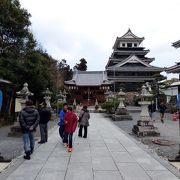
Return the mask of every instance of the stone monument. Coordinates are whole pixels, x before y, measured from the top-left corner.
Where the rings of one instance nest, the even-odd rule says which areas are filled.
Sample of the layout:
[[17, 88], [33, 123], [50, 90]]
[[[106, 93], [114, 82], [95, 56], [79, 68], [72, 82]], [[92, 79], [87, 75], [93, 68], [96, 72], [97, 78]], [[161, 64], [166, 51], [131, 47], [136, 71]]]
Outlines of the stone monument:
[[[141, 96], [141, 101], [139, 103], [141, 106], [140, 120], [136, 123], [138, 124], [136, 126], [135, 124], [132, 130], [132, 131], [139, 136], [159, 136], [160, 134], [157, 127], [154, 126], [154, 122], [151, 119], [149, 113], [148, 107], [151, 103], [151, 100], [149, 98], [153, 96], [149, 91], [147, 91], [151, 88], [144, 85], [142, 87], [140, 98]], [[147, 87], [149, 89], [147, 90]]]
[[125, 98], [125, 94], [122, 90], [121, 88], [119, 92], [116, 96], [119, 101], [119, 104], [117, 109], [116, 109], [115, 113], [112, 117], [113, 120], [118, 121], [128, 120], [132, 120], [132, 117], [128, 112], [124, 104]]

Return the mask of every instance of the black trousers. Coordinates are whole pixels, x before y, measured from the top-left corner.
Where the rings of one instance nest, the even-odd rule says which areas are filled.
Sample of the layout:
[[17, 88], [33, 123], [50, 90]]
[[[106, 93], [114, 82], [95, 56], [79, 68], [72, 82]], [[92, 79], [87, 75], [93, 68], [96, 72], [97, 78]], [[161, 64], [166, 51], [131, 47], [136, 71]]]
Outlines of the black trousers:
[[41, 141], [43, 142], [47, 142], [48, 140], [48, 129], [47, 124], [39, 124], [41, 137]]
[[64, 133], [64, 143], [67, 143], [69, 148], [72, 148], [72, 146], [73, 134], [71, 133]]
[[59, 128], [59, 134], [63, 141], [64, 138], [64, 135], [65, 125], [61, 125]]
[[80, 125], [78, 136], [81, 137], [82, 137], [82, 132], [82, 131], [84, 127], [84, 136], [83, 137], [86, 138], [87, 138], [87, 126], [84, 126]]

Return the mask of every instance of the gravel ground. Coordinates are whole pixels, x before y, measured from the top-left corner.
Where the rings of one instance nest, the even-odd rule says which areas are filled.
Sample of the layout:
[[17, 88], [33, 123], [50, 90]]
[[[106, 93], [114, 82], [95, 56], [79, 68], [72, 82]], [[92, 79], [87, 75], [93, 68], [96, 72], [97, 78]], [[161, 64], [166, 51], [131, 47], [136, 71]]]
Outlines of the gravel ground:
[[[13, 159], [19, 156], [23, 153], [23, 148], [22, 137], [8, 137], [8, 132], [10, 132], [10, 127], [12, 126], [10, 126], [6, 127], [0, 128], [0, 150], [1, 156], [2, 156], [7, 159]], [[56, 120], [52, 121], [51, 120], [48, 124], [49, 129], [50, 129], [56, 125], [57, 125], [58, 121]], [[36, 137], [36, 141], [38, 141], [40, 137], [39, 128], [37, 128]]]
[[[140, 118], [140, 113], [138, 112], [134, 112], [130, 114], [133, 116], [133, 121], [113, 121], [114, 123], [115, 124], [123, 130], [130, 134], [132, 136], [137, 140], [148, 146], [151, 150], [156, 152], [159, 156], [163, 157], [164, 159], [173, 158], [178, 154], [180, 141], [179, 130], [179, 121], [172, 121], [172, 114], [165, 113], [165, 122], [163, 125], [159, 119], [160, 116], [158, 112], [154, 113], [155, 126], [158, 127], [158, 128], [160, 132], [160, 137], [143, 137], [139, 138], [135, 135], [132, 132], [133, 125], [137, 124], [137, 120], [141, 119]], [[164, 146], [155, 144], [151, 141], [155, 139], [164, 139], [169, 140], [175, 142], [175, 144], [170, 146]]]

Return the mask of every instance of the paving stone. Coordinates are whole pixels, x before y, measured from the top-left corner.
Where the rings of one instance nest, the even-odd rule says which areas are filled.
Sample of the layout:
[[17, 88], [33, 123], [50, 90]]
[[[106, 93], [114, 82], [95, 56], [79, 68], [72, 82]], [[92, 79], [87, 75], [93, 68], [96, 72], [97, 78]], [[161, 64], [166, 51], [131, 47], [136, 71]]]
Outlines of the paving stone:
[[87, 162], [91, 163], [91, 155], [90, 151], [83, 151], [81, 152], [73, 152], [70, 159], [70, 163], [73, 162]]
[[43, 169], [48, 172], [50, 172], [54, 170], [58, 172], [61, 171], [66, 171], [68, 164], [68, 160], [66, 161], [62, 160], [60, 161], [56, 162], [58, 161], [53, 161], [49, 162], [49, 161], [44, 165]]
[[91, 163], [70, 163], [68, 167], [67, 174], [65, 178], [65, 180], [93, 180], [93, 176], [92, 165]]
[[56, 157], [69, 157], [70, 155], [70, 153], [67, 153], [67, 149], [63, 148], [65, 149], [63, 150], [56, 148], [55, 149], [52, 153], [51, 156]]
[[117, 171], [95, 171], [94, 174], [94, 180], [123, 180], [119, 172]]
[[76, 137], [74, 141], [75, 145], [77, 143], [89, 143], [89, 139], [85, 138], [82, 138]]
[[36, 180], [64, 180], [65, 176], [65, 170], [64, 172], [60, 171], [62, 172], [53, 171], [47, 172], [48, 171], [43, 171], [37, 176]]
[[36, 149], [36, 152], [48, 151], [52, 151], [55, 147], [57, 143], [57, 141], [54, 145], [54, 143], [50, 143], [42, 144]]
[[106, 144], [104, 142], [98, 141], [100, 142], [96, 141], [94, 142], [92, 142], [90, 143], [90, 147], [106, 147]]
[[51, 152], [47, 151], [43, 152], [45, 151], [41, 152], [36, 151], [32, 154], [34, 155], [31, 155], [31, 161], [25, 161], [25, 163], [30, 163], [39, 162], [37, 163], [41, 162], [45, 162], [48, 158], [48, 156], [49, 156]]
[[163, 166], [157, 161], [145, 152], [139, 148], [133, 148], [135, 149], [128, 150], [132, 157], [146, 170], [165, 170], [167, 169]]
[[135, 161], [130, 155], [128, 152], [111, 152], [113, 158], [116, 163], [131, 162], [135, 162]]
[[102, 157], [92, 157], [92, 160], [93, 170], [98, 171], [98, 170], [109, 171], [107, 170], [112, 171], [117, 170], [117, 168], [114, 162], [111, 157], [107, 157], [106, 156]]
[[13, 175], [9, 176], [6, 180], [34, 180], [36, 178], [36, 174], [27, 173], [26, 175]]
[[118, 168], [124, 180], [151, 180], [151, 179], [141, 167], [135, 163], [117, 163]]
[[154, 180], [177, 180], [180, 178], [175, 177], [171, 172], [167, 171], [147, 171], [148, 175]]
[[27, 177], [28, 180], [31, 179], [35, 178], [36, 177], [43, 166], [43, 164], [41, 163], [32, 163], [28, 162], [30, 163], [24, 163], [17, 168], [11, 175], [9, 178], [10, 180], [13, 176], [14, 179], [18, 179], [18, 177]]
[[116, 151], [114, 152], [122, 151], [126, 151], [124, 147], [119, 143], [106, 143], [107, 146], [109, 151]]
[[111, 155], [107, 148], [105, 147], [98, 147], [91, 149], [91, 156], [94, 157], [110, 157]]
[[106, 139], [104, 139], [104, 142], [107, 143], [118, 143], [120, 142], [116, 139], [110, 138]]

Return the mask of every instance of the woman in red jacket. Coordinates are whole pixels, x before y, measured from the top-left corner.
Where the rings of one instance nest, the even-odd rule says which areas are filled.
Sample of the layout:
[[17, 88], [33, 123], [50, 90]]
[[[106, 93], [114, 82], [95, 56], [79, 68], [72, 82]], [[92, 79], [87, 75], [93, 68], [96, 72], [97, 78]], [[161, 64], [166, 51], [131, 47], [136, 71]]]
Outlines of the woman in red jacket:
[[73, 134], [75, 131], [77, 126], [78, 120], [77, 116], [76, 115], [72, 110], [72, 107], [68, 107], [68, 111], [65, 116], [64, 118], [65, 126], [65, 130], [64, 141], [67, 145], [68, 148], [69, 146], [68, 152], [72, 152], [72, 144]]

